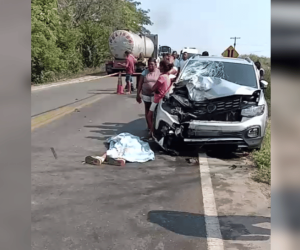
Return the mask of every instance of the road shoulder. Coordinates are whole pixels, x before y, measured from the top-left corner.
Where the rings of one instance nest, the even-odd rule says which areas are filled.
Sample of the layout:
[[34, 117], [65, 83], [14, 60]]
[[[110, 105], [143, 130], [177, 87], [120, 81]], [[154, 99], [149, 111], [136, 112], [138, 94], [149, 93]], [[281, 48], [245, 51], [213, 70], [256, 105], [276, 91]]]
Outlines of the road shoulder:
[[208, 156], [208, 160], [218, 214], [221, 231], [224, 243], [224, 248], [228, 250], [247, 250], [254, 249], [265, 250], [270, 249], [270, 223], [271, 211], [270, 186], [258, 183], [252, 180], [254, 169], [253, 163], [246, 157], [220, 157], [212, 157]]

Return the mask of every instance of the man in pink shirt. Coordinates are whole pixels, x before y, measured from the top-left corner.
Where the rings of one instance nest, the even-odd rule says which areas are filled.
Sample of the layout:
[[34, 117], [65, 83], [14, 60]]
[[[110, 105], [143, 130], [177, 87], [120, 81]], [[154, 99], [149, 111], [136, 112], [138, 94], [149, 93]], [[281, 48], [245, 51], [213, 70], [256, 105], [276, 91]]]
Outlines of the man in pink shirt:
[[126, 51], [125, 53], [126, 57], [126, 64], [119, 64], [126, 67], [126, 77], [125, 79], [126, 83], [126, 87], [129, 93], [131, 94], [131, 91], [135, 91], [134, 90], [132, 82], [132, 76], [135, 71], [135, 66], [136, 60], [133, 55], [132, 55], [130, 51]]

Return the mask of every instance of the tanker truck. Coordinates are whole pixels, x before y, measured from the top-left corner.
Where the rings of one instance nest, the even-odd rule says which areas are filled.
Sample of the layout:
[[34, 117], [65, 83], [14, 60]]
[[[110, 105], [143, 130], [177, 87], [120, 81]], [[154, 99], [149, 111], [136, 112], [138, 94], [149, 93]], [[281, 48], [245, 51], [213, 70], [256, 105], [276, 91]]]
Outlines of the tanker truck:
[[145, 35], [133, 33], [127, 30], [117, 30], [112, 33], [109, 38], [109, 48], [112, 55], [114, 59], [106, 63], [106, 70], [107, 74], [115, 73], [121, 71], [125, 71], [125, 68], [118, 63], [126, 63], [125, 51], [131, 51], [132, 55], [139, 60], [135, 67], [136, 73], [140, 73], [144, 70], [147, 65], [147, 58], [153, 57], [157, 58], [158, 54], [158, 35], [149, 34]]

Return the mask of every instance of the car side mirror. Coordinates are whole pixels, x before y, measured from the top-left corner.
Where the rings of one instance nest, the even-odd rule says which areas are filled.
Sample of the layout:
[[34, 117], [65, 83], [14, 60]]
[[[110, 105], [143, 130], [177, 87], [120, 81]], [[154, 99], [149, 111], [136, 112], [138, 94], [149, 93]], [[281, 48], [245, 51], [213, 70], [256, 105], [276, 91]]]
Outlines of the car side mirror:
[[266, 80], [261, 80], [260, 82], [260, 86], [262, 89], [266, 89], [268, 85], [268, 82], [264, 81]]

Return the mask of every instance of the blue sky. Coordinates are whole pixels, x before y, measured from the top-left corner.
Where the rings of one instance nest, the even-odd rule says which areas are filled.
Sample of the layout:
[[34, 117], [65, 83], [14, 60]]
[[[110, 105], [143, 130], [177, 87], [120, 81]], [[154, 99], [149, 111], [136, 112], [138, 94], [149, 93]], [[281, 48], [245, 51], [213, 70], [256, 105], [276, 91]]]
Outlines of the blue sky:
[[237, 42], [236, 49], [239, 54], [247, 54], [252, 53], [257, 55], [270, 57], [271, 39], [271, 5], [270, 0], [168, 0], [140, 0], [142, 9], [151, 9], [149, 14], [154, 25], [146, 27], [154, 34], [158, 34], [159, 45], [168, 45], [174, 50], [180, 51], [184, 47], [196, 47], [202, 52], [206, 50], [212, 55], [220, 55], [228, 46], [233, 45], [234, 41], [229, 38], [234, 37], [242, 37]]

